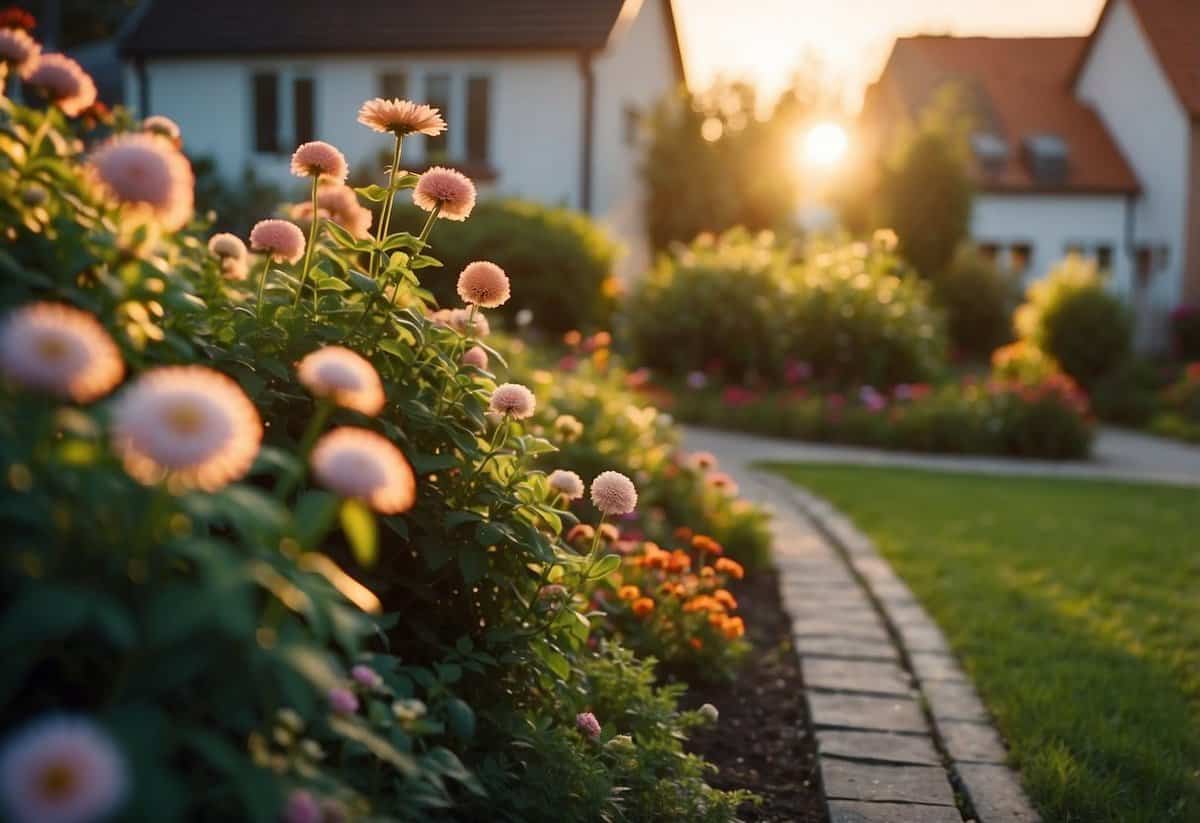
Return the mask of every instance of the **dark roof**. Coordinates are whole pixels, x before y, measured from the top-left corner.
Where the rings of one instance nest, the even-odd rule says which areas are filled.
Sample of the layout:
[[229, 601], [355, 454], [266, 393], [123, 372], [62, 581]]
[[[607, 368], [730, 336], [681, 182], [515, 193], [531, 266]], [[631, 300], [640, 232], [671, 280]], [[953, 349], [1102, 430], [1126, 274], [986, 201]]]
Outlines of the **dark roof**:
[[[1184, 109], [1194, 118], [1200, 117], [1200, 3], [1195, 0], [1129, 0], [1130, 5], [1165, 73]], [[1093, 43], [1098, 36], [1117, 0], [1108, 0], [1098, 22], [1076, 67], [1076, 76], [1082, 71]]]
[[529, 49], [603, 49], [620, 15], [625, 0], [153, 0], [121, 44], [123, 53], [134, 57], [250, 53], [306, 53]]
[[[975, 170], [978, 184], [987, 191], [1061, 191], [1087, 193], [1125, 193], [1139, 190], [1138, 179], [1095, 110], [1074, 95], [1070, 79], [1087, 38], [1008, 38], [920, 36], [898, 39], [880, 78], [868, 92], [863, 111], [869, 127], [888, 129], [896, 117], [914, 121], [945, 85], [956, 84], [964, 93], [975, 130], [1003, 138], [1008, 144], [1007, 161], [995, 170], [985, 171], [980, 163]], [[1056, 135], [1066, 144], [1068, 155], [1066, 177], [1051, 183], [1036, 178], [1022, 154], [1026, 140], [1041, 135]]]

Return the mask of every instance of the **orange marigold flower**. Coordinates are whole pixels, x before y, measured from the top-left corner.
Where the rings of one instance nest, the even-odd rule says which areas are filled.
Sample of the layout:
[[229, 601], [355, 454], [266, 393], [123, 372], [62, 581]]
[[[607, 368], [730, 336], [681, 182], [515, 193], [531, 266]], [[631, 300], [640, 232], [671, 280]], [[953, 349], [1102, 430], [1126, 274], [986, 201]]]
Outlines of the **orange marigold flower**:
[[690, 646], [697, 651], [702, 650], [703, 646], [703, 642], [701, 638], [693, 637], [688, 640]]
[[739, 617], [730, 617], [725, 620], [722, 626], [722, 632], [727, 639], [732, 639], [741, 638], [745, 633], [744, 621]]
[[728, 591], [724, 589], [720, 589], [713, 593], [713, 598], [729, 610], [733, 610], [738, 608], [737, 602], [733, 595]]
[[729, 558], [721, 557], [716, 560], [715, 566], [716, 571], [726, 574], [738, 580], [743, 579], [744, 575], [744, 567], [739, 563]]
[[641, 597], [633, 602], [632, 607], [633, 613], [639, 617], [645, 617], [654, 611], [655, 605], [654, 601], [650, 598], [646, 597]]
[[709, 613], [707, 618], [710, 625], [719, 630], [723, 631], [727, 617], [723, 612], [714, 611]]
[[688, 527], [679, 527], [675, 529], [674, 534], [675, 539], [686, 542], [691, 541], [694, 532]]
[[723, 547], [716, 541], [710, 537], [698, 534], [692, 537], [692, 547], [702, 553], [708, 553], [716, 555], [723, 555]]
[[640, 594], [640, 591], [638, 587], [633, 585], [624, 585], [619, 588], [618, 593], [619, 599], [627, 601], [633, 601], [639, 598]]
[[675, 550], [670, 555], [668, 566], [669, 570], [673, 572], [681, 572], [688, 571], [691, 567], [692, 560], [688, 554], [680, 550]]
[[711, 579], [716, 574], [713, 568], [709, 566], [706, 566], [702, 568], [700, 573], [702, 578]]
[[663, 550], [652, 544], [647, 544], [644, 550], [643, 561], [646, 566], [650, 568], [663, 569], [667, 568], [670, 560], [670, 554]]

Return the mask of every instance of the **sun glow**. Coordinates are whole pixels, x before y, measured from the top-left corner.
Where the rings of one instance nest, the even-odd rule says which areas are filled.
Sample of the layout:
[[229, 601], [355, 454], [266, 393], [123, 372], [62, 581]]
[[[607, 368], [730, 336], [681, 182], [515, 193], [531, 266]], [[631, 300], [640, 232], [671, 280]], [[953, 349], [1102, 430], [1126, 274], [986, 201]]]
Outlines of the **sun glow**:
[[849, 145], [849, 138], [845, 129], [839, 124], [832, 122], [823, 122], [815, 125], [802, 135], [799, 145], [799, 149], [803, 163], [809, 166], [826, 169], [836, 166], [845, 155]]

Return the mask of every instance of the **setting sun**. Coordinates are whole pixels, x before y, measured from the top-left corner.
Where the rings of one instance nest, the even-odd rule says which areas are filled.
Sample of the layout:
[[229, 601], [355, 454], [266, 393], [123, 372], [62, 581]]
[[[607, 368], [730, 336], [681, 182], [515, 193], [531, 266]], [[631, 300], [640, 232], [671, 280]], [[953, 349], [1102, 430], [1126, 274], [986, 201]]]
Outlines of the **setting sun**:
[[845, 129], [836, 123], [824, 122], [814, 126], [802, 135], [800, 146], [801, 158], [804, 164], [822, 168], [829, 168], [837, 164], [844, 156], [848, 147], [849, 139]]

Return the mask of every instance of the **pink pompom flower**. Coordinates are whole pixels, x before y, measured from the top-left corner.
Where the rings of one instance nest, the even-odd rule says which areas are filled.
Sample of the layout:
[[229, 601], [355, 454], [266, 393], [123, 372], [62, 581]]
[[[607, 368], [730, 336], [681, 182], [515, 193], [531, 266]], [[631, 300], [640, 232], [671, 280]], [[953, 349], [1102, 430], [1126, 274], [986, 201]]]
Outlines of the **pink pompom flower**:
[[354, 681], [360, 685], [368, 689], [377, 689], [382, 685], [383, 681], [382, 677], [372, 668], [363, 664], [357, 664], [351, 668], [351, 676]]
[[22, 78], [27, 78], [31, 72], [35, 69], [41, 53], [41, 45], [36, 41], [24, 30], [13, 27], [0, 28], [0, 63], [4, 63], [13, 73]]
[[457, 284], [458, 295], [465, 303], [474, 304], [482, 308], [495, 308], [505, 303], [510, 297], [510, 282], [504, 271], [496, 264], [485, 261], [476, 261], [467, 265], [460, 274]]
[[473, 366], [478, 369], [486, 371], [489, 364], [489, 359], [485, 350], [479, 346], [473, 346], [463, 354], [462, 359], [463, 364]]
[[38, 89], [52, 103], [57, 106], [68, 116], [77, 117], [97, 101], [97, 89], [91, 76], [74, 60], [62, 54], [52, 53], [40, 55], [32, 69], [24, 77], [26, 83]]
[[8, 316], [0, 327], [0, 371], [13, 382], [80, 403], [89, 403], [109, 393], [123, 378], [125, 369], [121, 353], [107, 331], [93, 315], [65, 304], [42, 302], [18, 308]]
[[634, 512], [638, 498], [636, 488], [629, 478], [617, 471], [604, 471], [594, 479], [591, 486], [591, 498], [596, 508], [606, 515], [620, 516]]
[[431, 136], [437, 136], [446, 130], [446, 124], [438, 109], [406, 100], [376, 98], [362, 103], [357, 119], [359, 123], [381, 133], [392, 133], [399, 136], [415, 133]]
[[533, 415], [536, 407], [536, 401], [532, 392], [523, 385], [511, 383], [505, 383], [496, 388], [491, 397], [489, 407], [492, 412], [516, 420], [526, 419]]
[[428, 212], [440, 207], [438, 214], [439, 218], [455, 221], [464, 221], [470, 214], [476, 202], [476, 189], [471, 180], [456, 170], [438, 166], [433, 166], [422, 175], [413, 192], [413, 201], [416, 206]]
[[570, 501], [583, 498], [585, 490], [583, 480], [578, 474], [572, 471], [559, 469], [552, 472], [548, 478], [548, 485], [552, 491]]
[[305, 249], [305, 240], [303, 232], [294, 224], [288, 221], [279, 219], [267, 219], [258, 222], [251, 231], [250, 236], [251, 247], [256, 251], [268, 254], [274, 259], [294, 263], [303, 256]]
[[334, 712], [338, 714], [352, 714], [358, 711], [359, 707], [359, 702], [357, 696], [350, 690], [343, 687], [335, 687], [330, 689], [327, 696], [331, 707]]
[[168, 230], [178, 230], [186, 224], [193, 214], [195, 180], [190, 164], [184, 155], [168, 143], [152, 135], [141, 133], [116, 135], [100, 146], [89, 158], [89, 167], [102, 192], [107, 199], [131, 210], [141, 210], [147, 212]]
[[368, 416], [376, 416], [382, 409], [385, 402], [385, 393], [378, 373], [372, 364], [356, 352], [341, 346], [326, 346], [305, 356], [296, 367], [300, 382], [316, 396], [329, 398], [338, 405], [357, 411]]
[[247, 250], [243, 241], [235, 235], [230, 233], [216, 233], [210, 239], [208, 245], [209, 252], [221, 259], [229, 258], [244, 260], [247, 255]]
[[291, 159], [290, 169], [292, 174], [299, 177], [314, 177], [340, 184], [344, 182], [349, 172], [345, 157], [335, 146], [323, 141], [311, 141], [300, 145], [295, 151]]
[[583, 712], [576, 715], [576, 726], [579, 731], [587, 737], [594, 740], [600, 736], [601, 732], [601, 727], [599, 722], [592, 712]]
[[341, 496], [361, 500], [382, 514], [397, 514], [409, 510], [416, 501], [416, 478], [411, 466], [400, 450], [382, 435], [370, 430], [351, 427], [339, 427], [325, 434], [317, 443], [310, 458], [315, 477], [322, 485]]
[[123, 801], [128, 791], [129, 777], [125, 759], [110, 736], [90, 720], [78, 716], [57, 715], [37, 719], [17, 731], [6, 740], [0, 753], [0, 801], [6, 813], [4, 818], [19, 823], [82, 823], [110, 818]]

